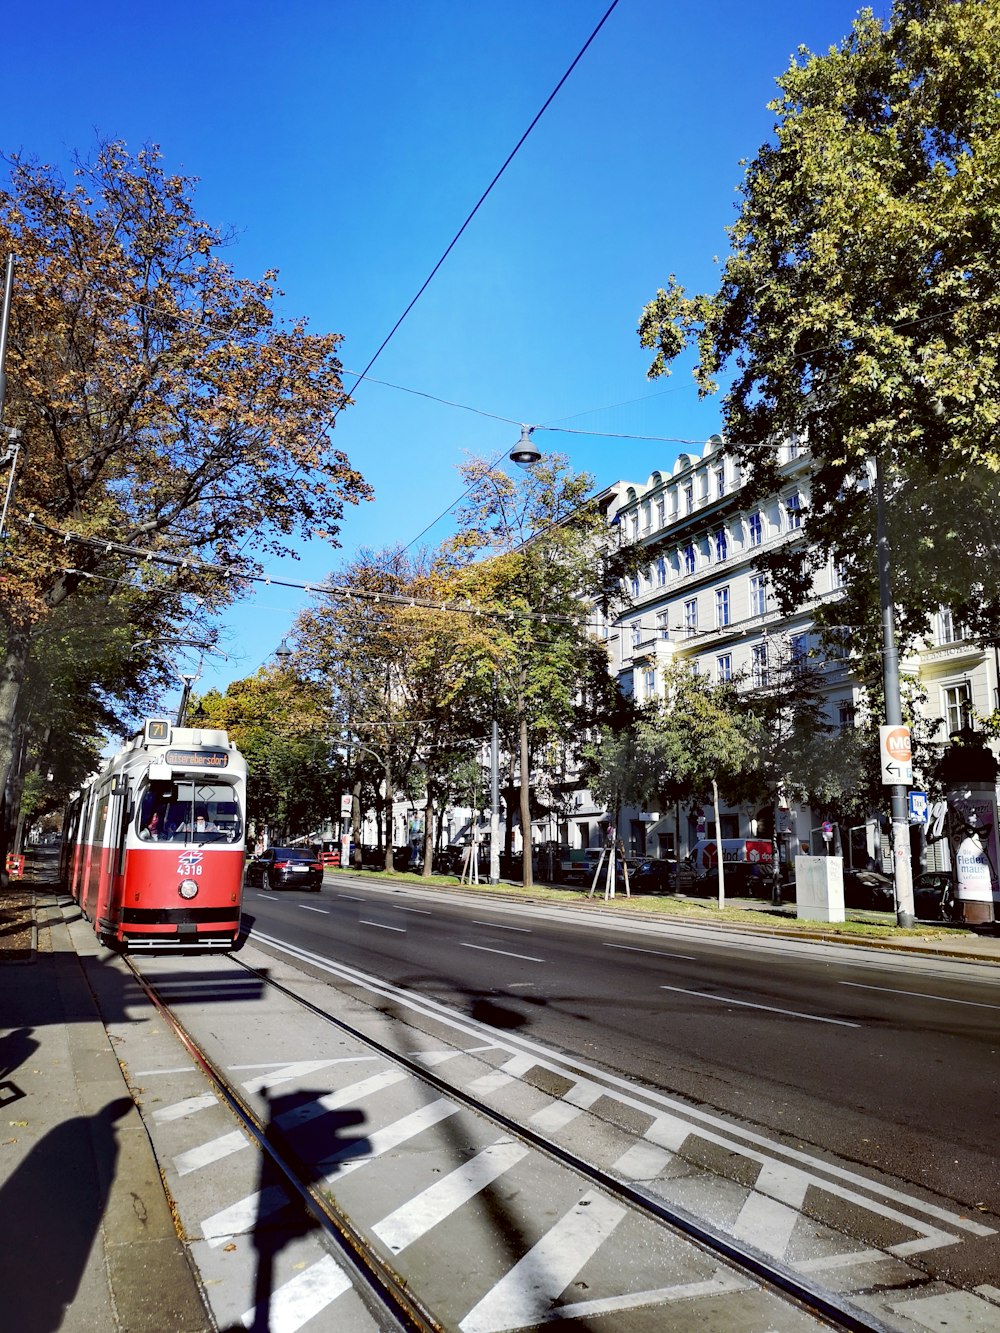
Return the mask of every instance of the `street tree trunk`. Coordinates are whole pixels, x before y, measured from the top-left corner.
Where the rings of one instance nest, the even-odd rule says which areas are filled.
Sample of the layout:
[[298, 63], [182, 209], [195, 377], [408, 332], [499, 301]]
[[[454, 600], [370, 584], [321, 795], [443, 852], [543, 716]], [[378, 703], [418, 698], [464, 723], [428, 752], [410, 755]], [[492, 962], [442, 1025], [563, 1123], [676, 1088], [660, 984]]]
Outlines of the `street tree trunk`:
[[[27, 632], [8, 628], [7, 651], [0, 666], [0, 793], [7, 793], [21, 752], [21, 741], [18, 705], [21, 689], [27, 673], [29, 658], [29, 638]], [[0, 887], [7, 888], [8, 880], [5, 868], [9, 839], [4, 825], [0, 831]]]

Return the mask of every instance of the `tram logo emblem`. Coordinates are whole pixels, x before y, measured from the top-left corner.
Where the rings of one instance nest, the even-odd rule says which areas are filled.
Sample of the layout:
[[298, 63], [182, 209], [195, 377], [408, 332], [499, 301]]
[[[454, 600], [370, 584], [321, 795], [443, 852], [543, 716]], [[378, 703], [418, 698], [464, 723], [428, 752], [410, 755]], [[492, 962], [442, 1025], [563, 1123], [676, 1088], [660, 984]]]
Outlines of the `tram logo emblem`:
[[196, 869], [203, 860], [203, 853], [199, 852], [189, 852], [180, 855], [178, 861], [177, 874], [188, 874], [195, 873]]

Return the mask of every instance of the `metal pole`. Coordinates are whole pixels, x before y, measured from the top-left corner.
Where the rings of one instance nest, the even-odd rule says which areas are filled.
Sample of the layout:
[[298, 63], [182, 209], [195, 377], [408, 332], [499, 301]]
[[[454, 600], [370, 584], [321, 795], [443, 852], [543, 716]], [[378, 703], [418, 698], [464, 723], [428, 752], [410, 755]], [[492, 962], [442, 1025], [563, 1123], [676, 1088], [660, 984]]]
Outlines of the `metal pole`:
[[490, 866], [489, 879], [491, 884], [499, 884], [500, 876], [499, 830], [499, 755], [498, 724], [495, 715], [492, 720], [491, 743], [491, 803], [490, 826]]
[[[898, 653], [895, 640], [891, 556], [885, 524], [883, 476], [880, 457], [875, 456], [876, 532], [880, 598], [882, 619], [883, 670], [886, 722], [889, 726], [902, 726], [902, 715]], [[891, 784], [890, 789], [897, 925], [910, 929], [915, 923], [910, 843], [907, 785]]]

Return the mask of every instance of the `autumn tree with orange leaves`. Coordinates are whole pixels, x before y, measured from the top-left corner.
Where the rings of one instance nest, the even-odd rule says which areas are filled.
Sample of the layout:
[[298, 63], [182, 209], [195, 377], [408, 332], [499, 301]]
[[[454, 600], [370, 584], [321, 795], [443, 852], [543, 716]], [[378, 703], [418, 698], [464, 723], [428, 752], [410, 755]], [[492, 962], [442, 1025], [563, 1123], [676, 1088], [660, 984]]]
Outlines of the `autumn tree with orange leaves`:
[[[7, 187], [0, 190], [0, 261], [16, 256], [6, 368], [5, 426], [21, 430], [23, 449], [0, 562], [0, 790], [4, 789], [19, 742], [19, 699], [37, 636], [52, 612], [82, 587], [131, 588], [131, 603], [161, 628], [183, 624], [192, 607], [209, 614], [233, 599], [265, 555], [289, 554], [300, 539], [319, 531], [334, 541], [345, 505], [370, 497], [368, 485], [329, 440], [333, 417], [346, 403], [337, 351], [340, 334], [310, 334], [301, 320], [286, 324], [274, 317], [275, 272], [254, 280], [238, 277], [220, 255], [231, 238], [195, 213], [193, 179], [167, 173], [155, 146], [131, 156], [122, 143], [106, 143], [66, 181], [57, 169], [16, 156], [8, 160]], [[224, 576], [201, 573], [183, 561], [207, 561], [228, 571]], [[151, 557], [145, 562], [113, 550], [108, 543], [124, 544]]]

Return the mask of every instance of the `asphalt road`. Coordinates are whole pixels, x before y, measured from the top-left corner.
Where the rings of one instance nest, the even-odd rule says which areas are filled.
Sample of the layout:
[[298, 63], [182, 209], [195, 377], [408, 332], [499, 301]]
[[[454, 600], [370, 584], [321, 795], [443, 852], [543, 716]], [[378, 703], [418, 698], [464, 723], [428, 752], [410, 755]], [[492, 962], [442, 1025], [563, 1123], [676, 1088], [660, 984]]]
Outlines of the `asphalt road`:
[[827, 1152], [934, 1192], [969, 1209], [1000, 1213], [1000, 1178], [995, 1151], [1000, 1101], [1000, 977], [985, 966], [687, 927], [616, 921], [607, 916], [483, 899], [471, 900], [328, 875], [322, 893], [246, 891], [245, 912], [260, 931], [437, 999], [496, 1026], [516, 1029], [602, 1068], [757, 1125], [788, 1142]]

